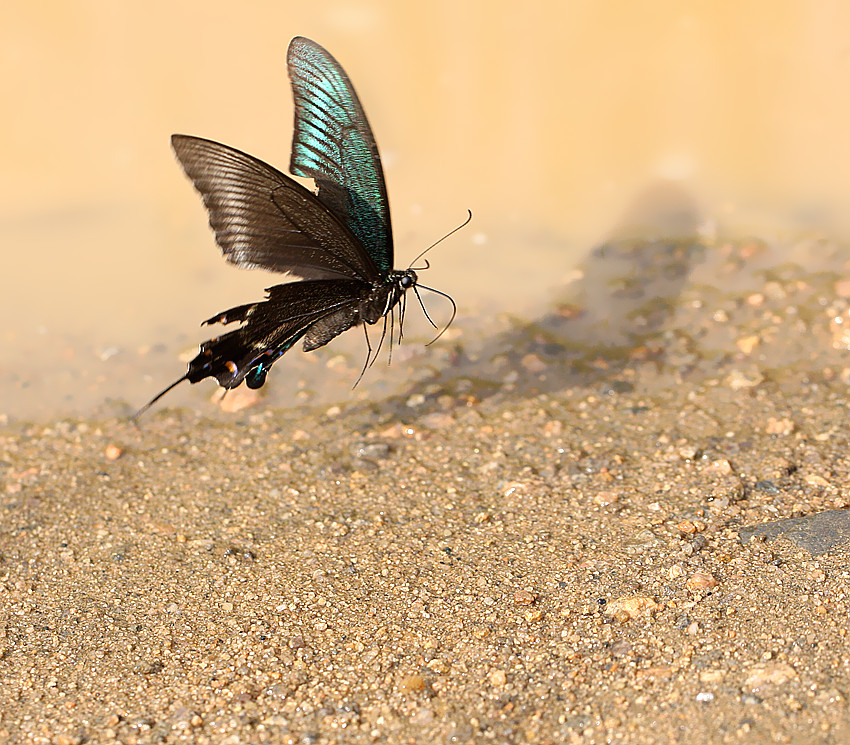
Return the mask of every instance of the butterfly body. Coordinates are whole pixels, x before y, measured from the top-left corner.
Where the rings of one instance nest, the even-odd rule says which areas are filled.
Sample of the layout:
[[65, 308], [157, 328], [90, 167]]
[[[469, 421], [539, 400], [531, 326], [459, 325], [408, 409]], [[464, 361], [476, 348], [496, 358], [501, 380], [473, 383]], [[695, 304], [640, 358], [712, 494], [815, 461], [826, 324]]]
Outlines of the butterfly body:
[[[242, 322], [243, 326], [236, 330], [204, 342], [197, 356], [190, 362], [187, 378], [192, 384], [212, 375], [225, 388], [234, 388], [244, 380], [249, 388], [260, 388], [272, 363], [302, 338], [303, 351], [311, 351], [325, 345], [338, 335], [355, 326], [365, 323], [373, 325], [381, 320], [399, 303], [405, 291], [415, 284], [417, 279], [413, 269], [391, 273], [387, 282], [372, 285], [356, 280], [307, 280], [274, 286], [267, 289], [268, 296], [265, 301], [236, 307], [208, 319], [204, 324]], [[313, 310], [320, 302], [322, 311]]]
[[296, 106], [290, 170], [296, 176], [314, 179], [315, 192], [255, 157], [212, 140], [177, 134], [171, 140], [177, 158], [203, 199], [216, 240], [227, 261], [244, 268], [261, 268], [290, 275], [298, 281], [268, 287], [266, 300], [235, 307], [209, 318], [204, 324], [239, 322], [240, 327], [204, 342], [184, 376], [156, 396], [137, 416], [183, 379], [195, 383], [212, 376], [227, 390], [244, 383], [250, 388], [261, 388], [273, 363], [300, 340], [305, 351], [317, 349], [352, 327], [386, 320], [418, 280], [414, 269], [393, 270], [393, 243], [388, 199], [377, 145], [357, 95], [340, 64], [318, 44], [298, 36], [289, 45], [287, 64]]

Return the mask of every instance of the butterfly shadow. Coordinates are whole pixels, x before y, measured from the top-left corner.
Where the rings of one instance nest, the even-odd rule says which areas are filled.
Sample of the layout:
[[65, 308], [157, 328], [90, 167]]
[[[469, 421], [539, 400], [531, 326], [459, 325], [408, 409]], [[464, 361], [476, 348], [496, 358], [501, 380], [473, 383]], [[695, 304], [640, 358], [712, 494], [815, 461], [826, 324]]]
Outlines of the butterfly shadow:
[[[579, 387], [607, 395], [634, 389], [634, 368], [647, 363], [662, 367], [669, 359], [665, 335], [678, 301], [694, 266], [703, 259], [705, 247], [698, 233], [703, 224], [695, 201], [678, 185], [662, 182], [646, 190], [632, 205], [611, 233], [609, 238], [589, 252], [577, 279], [555, 292], [554, 308], [534, 320], [514, 320], [511, 327], [482, 342], [458, 343], [448, 358], [448, 364], [428, 379], [413, 384], [400, 396], [391, 397], [381, 404], [386, 413], [410, 421], [443, 408], [446, 393], [461, 401], [475, 402], [492, 397], [525, 397]], [[419, 401], [414, 410], [408, 402]], [[553, 266], [553, 274], [564, 268]]]

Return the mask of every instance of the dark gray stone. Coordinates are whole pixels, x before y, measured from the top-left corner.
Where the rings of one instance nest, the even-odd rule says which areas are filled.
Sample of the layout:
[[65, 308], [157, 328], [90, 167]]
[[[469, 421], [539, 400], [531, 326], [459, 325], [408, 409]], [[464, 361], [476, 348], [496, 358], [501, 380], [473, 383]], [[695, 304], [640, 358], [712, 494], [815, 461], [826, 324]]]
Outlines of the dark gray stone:
[[738, 530], [740, 540], [745, 544], [754, 536], [763, 536], [767, 541], [782, 537], [816, 556], [824, 554], [841, 547], [850, 546], [850, 510], [830, 510], [808, 516], [783, 519], [744, 528]]

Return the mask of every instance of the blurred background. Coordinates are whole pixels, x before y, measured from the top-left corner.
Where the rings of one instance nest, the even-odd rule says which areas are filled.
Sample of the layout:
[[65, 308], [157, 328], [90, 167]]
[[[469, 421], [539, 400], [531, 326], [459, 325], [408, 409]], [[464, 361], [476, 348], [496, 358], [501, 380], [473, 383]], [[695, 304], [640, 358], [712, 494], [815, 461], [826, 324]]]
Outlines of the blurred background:
[[211, 137], [287, 170], [293, 112], [284, 56], [291, 36], [306, 35], [328, 48], [348, 71], [367, 112], [383, 155], [396, 235], [396, 265], [403, 268], [421, 250], [474, 212], [474, 222], [431, 253], [432, 268], [422, 280], [456, 297], [463, 318], [503, 312], [530, 317], [543, 311], [596, 245], [615, 236], [693, 236], [709, 246], [720, 237], [754, 235], [770, 243], [821, 234], [844, 240], [850, 228], [850, 5], [839, 0], [753, 0], [731, 4], [658, 0], [636, 3], [591, 0], [398, 3], [358, 0], [229, 3], [218, 0], [132, 4], [96, 0], [6, 4], [0, 14], [0, 232], [2, 236], [0, 412], [16, 416], [84, 413], [106, 398], [122, 398], [138, 405], [186, 368], [176, 356], [208, 336], [196, 324], [217, 311], [258, 298], [277, 278], [228, 266], [214, 244], [202, 204], [172, 157], [168, 139], [173, 131]]

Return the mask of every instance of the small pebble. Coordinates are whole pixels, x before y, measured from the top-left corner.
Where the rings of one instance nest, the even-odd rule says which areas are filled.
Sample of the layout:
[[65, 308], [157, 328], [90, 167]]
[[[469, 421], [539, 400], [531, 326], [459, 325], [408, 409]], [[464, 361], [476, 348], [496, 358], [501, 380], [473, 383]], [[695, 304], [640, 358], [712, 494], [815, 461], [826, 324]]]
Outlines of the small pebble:
[[64, 734], [58, 734], [53, 739], [53, 743], [56, 745], [79, 745], [83, 742], [82, 737], [74, 735]]
[[620, 640], [613, 643], [610, 649], [612, 656], [617, 657], [624, 657], [630, 654], [633, 649], [633, 645], [629, 642], [624, 640]]
[[850, 309], [842, 314], [835, 316], [831, 319], [829, 328], [832, 339], [833, 348], [844, 350], [850, 349]]
[[607, 491], [600, 491], [593, 498], [594, 504], [604, 507], [609, 506], [618, 502], [619, 498], [615, 492]]
[[733, 473], [733, 468], [730, 462], [725, 459], [719, 459], [712, 462], [706, 469], [707, 472], [722, 475], [729, 475]]
[[556, 436], [561, 434], [563, 430], [563, 423], [558, 420], [549, 420], [543, 427], [543, 433], [547, 436]]
[[525, 483], [513, 481], [515, 482], [508, 482], [503, 488], [503, 496], [508, 497], [519, 491], [524, 491], [525, 487]]
[[700, 682], [705, 683], [716, 683], [721, 681], [724, 676], [724, 672], [721, 670], [703, 670], [699, 676]]
[[632, 596], [619, 598], [606, 605], [605, 613], [614, 617], [618, 620], [628, 620], [642, 616], [649, 617], [662, 607], [652, 598], [647, 596]]
[[424, 690], [427, 684], [425, 679], [422, 675], [416, 674], [415, 674], [404, 677], [399, 684], [399, 689], [402, 691], [416, 692]]
[[743, 354], [747, 355], [751, 354], [760, 341], [759, 337], [755, 335], [751, 335], [740, 338], [736, 341], [736, 345]]
[[807, 474], [804, 478], [806, 483], [813, 486], [829, 487], [831, 483], [821, 476], [817, 474]]
[[793, 433], [795, 429], [795, 425], [790, 419], [786, 418], [779, 419], [771, 417], [769, 418], [765, 427], [766, 434], [775, 435], [789, 435]]
[[724, 380], [724, 384], [734, 391], [738, 391], [757, 386], [764, 380], [764, 376], [760, 372], [756, 371], [745, 372], [740, 370], [733, 370]]
[[491, 672], [490, 676], [490, 681], [492, 685], [497, 686], [504, 686], [507, 682], [507, 676], [504, 670], [498, 669]]
[[538, 356], [535, 354], [531, 353], [524, 356], [521, 363], [525, 369], [532, 373], [538, 374], [544, 372], [547, 366], [545, 362]]
[[769, 686], [780, 686], [788, 682], [797, 678], [797, 674], [793, 667], [786, 663], [771, 663], [769, 664], [758, 664], [752, 667], [747, 676], [745, 682], [746, 688], [752, 691], [757, 691]]
[[824, 570], [818, 567], [815, 567], [807, 572], [807, 578], [817, 582], [823, 582], [826, 577]]
[[455, 418], [449, 414], [444, 412], [433, 412], [422, 417], [420, 421], [423, 426], [432, 429], [444, 429], [449, 427], [455, 423]]
[[354, 444], [351, 449], [351, 454], [357, 458], [367, 458], [375, 460], [383, 459], [389, 456], [390, 452], [390, 447], [388, 443], [380, 441], [362, 441]]
[[228, 390], [224, 388], [224, 393], [216, 392], [211, 400], [218, 403], [219, 408], [224, 412], [229, 413], [234, 413], [251, 407], [257, 404], [260, 400], [261, 396], [258, 390], [251, 389], [241, 385], [240, 387]]
[[123, 449], [118, 446], [113, 444], [109, 444], [105, 449], [105, 457], [110, 460], [117, 460], [123, 453]]
[[716, 587], [718, 583], [712, 574], [704, 571], [698, 571], [689, 577], [686, 583], [688, 588], [692, 590], [697, 590], [710, 589]]
[[411, 395], [406, 402], [406, 406], [410, 408], [415, 408], [421, 406], [425, 403], [426, 399], [424, 395], [420, 393], [416, 393]]
[[532, 605], [537, 598], [536, 594], [524, 589], [515, 591], [514, 596], [514, 603], [518, 605]]

